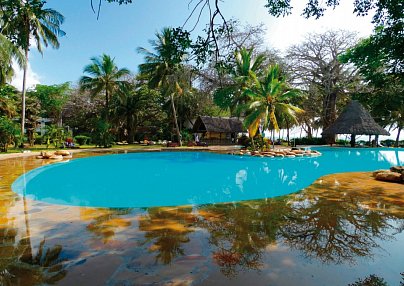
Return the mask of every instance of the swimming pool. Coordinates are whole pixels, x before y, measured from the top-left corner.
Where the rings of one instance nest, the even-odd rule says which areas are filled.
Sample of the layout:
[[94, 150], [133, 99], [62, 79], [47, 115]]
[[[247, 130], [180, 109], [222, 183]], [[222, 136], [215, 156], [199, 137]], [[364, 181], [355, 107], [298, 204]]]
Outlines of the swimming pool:
[[54, 204], [99, 207], [111, 207], [115, 208], [189, 205], [200, 205], [214, 203], [231, 202], [276, 197], [296, 192], [308, 186], [316, 179], [327, 174], [358, 171], [370, 171], [378, 169], [386, 169], [393, 165], [404, 165], [404, 151], [400, 149], [361, 149], [316, 147], [323, 155], [319, 157], [287, 158], [261, 158], [200, 152], [174, 152], [132, 153], [84, 158], [40, 167], [20, 176], [12, 185], [13, 191], [28, 198]]

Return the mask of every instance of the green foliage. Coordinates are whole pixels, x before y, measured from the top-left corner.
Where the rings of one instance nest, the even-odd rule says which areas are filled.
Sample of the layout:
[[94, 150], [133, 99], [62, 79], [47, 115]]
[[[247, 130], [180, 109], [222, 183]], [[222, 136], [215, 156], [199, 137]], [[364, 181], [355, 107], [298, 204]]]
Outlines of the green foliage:
[[91, 140], [91, 137], [83, 135], [78, 135], [74, 137], [74, 141], [78, 143], [80, 145], [85, 145], [90, 144]]
[[181, 133], [181, 137], [182, 139], [185, 143], [194, 141], [194, 137], [192, 133], [192, 131], [188, 130], [182, 130]]
[[17, 90], [12, 86], [7, 84], [5, 85], [0, 85], [0, 116], [6, 116], [10, 118], [14, 117], [17, 113], [17, 100], [18, 102]]
[[291, 142], [294, 142], [296, 146], [297, 145], [325, 145], [326, 143], [325, 139], [323, 138], [315, 138], [317, 137], [310, 138], [305, 137], [301, 138], [297, 138], [291, 139]]
[[[177, 113], [175, 105], [175, 98], [186, 94], [191, 90], [189, 73], [183, 64], [186, 56], [188, 54], [187, 49], [191, 43], [186, 39], [186, 35], [177, 29], [168, 28], [164, 28], [161, 33], [156, 34], [157, 39], [151, 42], [154, 52], [151, 52], [144, 48], [139, 47], [138, 52], [144, 55], [145, 63], [139, 65], [140, 75], [140, 79], [146, 79], [150, 88], [155, 89], [159, 89], [166, 99], [170, 101], [174, 126], [178, 141], [181, 145], [180, 127], [178, 123]], [[179, 35], [180, 39], [176, 39], [176, 35]]]
[[371, 274], [373, 275], [370, 275], [364, 279], [359, 279], [355, 282], [351, 284], [348, 284], [348, 286], [388, 286], [387, 282], [382, 278], [377, 276], [378, 275]]
[[[26, 59], [21, 50], [17, 47], [8, 39], [4, 35], [0, 33], [0, 86], [6, 83], [11, 81], [11, 80], [14, 75], [14, 71], [12, 67], [12, 61], [14, 58], [21, 68], [25, 63]], [[1, 18], [0, 20], [0, 27], [1, 25]]]
[[94, 143], [98, 146], [102, 147], [107, 148], [111, 147], [114, 140], [114, 137], [111, 131], [111, 125], [107, 122], [103, 120], [98, 120], [96, 124], [96, 128], [94, 131], [94, 137], [92, 138]]
[[0, 151], [3, 152], [7, 152], [8, 148], [8, 145], [15, 143], [16, 136], [19, 134], [19, 126], [11, 120], [8, 118], [3, 116], [1, 117], [0, 118]]
[[243, 135], [238, 139], [238, 142], [237, 143], [245, 148], [247, 148], [251, 146], [251, 138], [247, 137], [249, 136]]
[[125, 68], [119, 69], [116, 65], [113, 58], [108, 55], [104, 54], [100, 57], [95, 57], [91, 58], [92, 63], [84, 67], [84, 73], [88, 74], [88, 76], [82, 76], [79, 82], [81, 91], [89, 91], [92, 96], [96, 96], [100, 94], [105, 94], [105, 114], [107, 115], [109, 111], [109, 101], [112, 96], [116, 95], [119, 89], [127, 83], [127, 81], [123, 79], [126, 76], [130, 75], [130, 71]]
[[213, 97], [214, 97], [214, 101], [221, 109], [230, 109], [232, 114], [238, 116], [240, 115], [240, 110], [236, 107], [247, 102], [248, 97], [244, 91], [252, 86], [253, 82], [251, 75], [251, 73], [260, 74], [264, 62], [266, 58], [263, 54], [260, 54], [255, 57], [253, 55], [253, 49], [247, 49], [243, 47], [238, 51], [235, 52], [235, 62], [233, 67], [228, 67], [222, 71], [229, 74], [231, 81], [215, 91]]
[[42, 112], [41, 116], [44, 117], [52, 118], [56, 120], [60, 119], [62, 111], [62, 109], [67, 101], [68, 97], [68, 93], [70, 89], [68, 82], [62, 84], [49, 86], [45, 85], [36, 85], [34, 91], [30, 92], [30, 95], [36, 97], [39, 101], [41, 106]]
[[287, 114], [290, 119], [296, 122], [296, 114], [302, 112], [301, 109], [289, 103], [291, 99], [300, 95], [299, 91], [291, 89], [283, 76], [278, 65], [268, 66], [268, 69], [263, 79], [259, 79], [257, 75], [253, 72], [249, 73], [255, 84], [250, 88], [243, 91], [248, 97], [248, 104], [244, 107], [248, 111], [243, 124], [248, 128], [250, 136], [254, 136], [257, 132], [261, 124], [264, 131], [268, 128], [272, 128], [277, 131], [279, 130], [276, 110], [278, 110], [278, 114]]
[[49, 44], [53, 47], [58, 48], [59, 44], [57, 37], [65, 35], [65, 32], [60, 29], [60, 27], [64, 21], [63, 15], [53, 9], [45, 8], [46, 1], [42, 0], [31, 0], [25, 1], [10, 0], [6, 1], [2, 1], [1, 7], [3, 8], [2, 11], [7, 11], [7, 13], [2, 13], [2, 19], [5, 24], [1, 32], [8, 37], [13, 43], [25, 50], [29, 48], [31, 36], [35, 40], [38, 51], [42, 54], [43, 46], [47, 47]]
[[47, 148], [49, 148], [49, 146], [51, 143], [53, 144], [55, 148], [62, 146], [63, 143], [66, 138], [66, 134], [64, 129], [55, 125], [48, 125], [50, 126], [46, 126], [46, 132], [44, 136], [44, 138], [46, 141]]

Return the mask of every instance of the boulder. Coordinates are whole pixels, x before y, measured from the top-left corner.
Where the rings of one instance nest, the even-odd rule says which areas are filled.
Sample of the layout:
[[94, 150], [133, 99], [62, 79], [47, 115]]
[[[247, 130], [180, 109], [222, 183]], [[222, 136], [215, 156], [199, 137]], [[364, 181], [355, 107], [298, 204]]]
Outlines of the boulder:
[[377, 170], [373, 172], [372, 175], [374, 177], [376, 177], [377, 174], [384, 172], [388, 172], [388, 170]]
[[390, 171], [402, 174], [404, 174], [404, 166], [394, 166], [390, 168]]
[[384, 171], [386, 172], [381, 172], [376, 174], [375, 179], [377, 180], [391, 182], [402, 182], [402, 175], [399, 173], [388, 171]]
[[36, 156], [36, 159], [43, 159], [44, 157], [40, 155]]
[[69, 156], [71, 155], [69, 151], [65, 150], [59, 150], [55, 152], [55, 155]]
[[48, 158], [50, 159], [56, 160], [59, 159], [63, 159], [63, 156], [61, 155], [53, 155]]

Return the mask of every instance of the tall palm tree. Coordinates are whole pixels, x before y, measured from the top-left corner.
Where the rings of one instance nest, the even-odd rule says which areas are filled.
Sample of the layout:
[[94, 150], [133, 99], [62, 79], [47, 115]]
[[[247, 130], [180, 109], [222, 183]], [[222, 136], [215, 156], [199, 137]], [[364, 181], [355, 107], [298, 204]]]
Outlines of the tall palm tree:
[[125, 68], [119, 69], [116, 65], [113, 58], [108, 55], [104, 54], [100, 57], [95, 57], [91, 58], [92, 63], [84, 67], [84, 73], [90, 74], [87, 76], [82, 76], [79, 82], [81, 91], [90, 91], [91, 95], [95, 96], [100, 94], [100, 93], [104, 92], [105, 96], [105, 106], [106, 118], [108, 117], [110, 97], [126, 84], [128, 82], [123, 78], [130, 75], [130, 71]]
[[21, 136], [24, 137], [25, 119], [25, 108], [26, 86], [26, 81], [28, 62], [28, 56], [31, 43], [31, 39], [34, 39], [38, 51], [42, 54], [43, 52], [43, 46], [47, 47], [49, 45], [55, 48], [59, 48], [58, 36], [62, 36], [66, 33], [60, 29], [60, 27], [64, 21], [64, 16], [58, 12], [52, 9], [45, 9], [44, 6], [46, 2], [42, 0], [23, 0], [19, 1], [14, 1], [11, 7], [15, 13], [11, 13], [10, 23], [6, 23], [6, 27], [3, 31], [5, 35], [9, 35], [16, 39], [17, 46], [21, 47], [24, 51], [24, 55], [26, 60], [23, 66], [23, 78], [22, 95], [21, 99], [22, 103], [21, 116]]
[[289, 88], [284, 78], [280, 74], [280, 70], [278, 65], [273, 65], [269, 67], [265, 76], [262, 80], [259, 80], [257, 76], [254, 72], [249, 72], [254, 81], [254, 85], [252, 89], [247, 89], [243, 92], [249, 97], [249, 101], [246, 106], [247, 114], [244, 121], [245, 126], [248, 127], [249, 133], [253, 138], [261, 124], [265, 131], [270, 125], [278, 132], [279, 128], [275, 111], [280, 111], [288, 115], [288, 118], [292, 118], [296, 121], [296, 113], [303, 111], [299, 108], [287, 102], [294, 96], [298, 95], [298, 92]]
[[184, 90], [184, 85], [181, 81], [182, 77], [181, 74], [184, 69], [183, 60], [186, 53], [185, 49], [179, 45], [175, 45], [175, 37], [171, 28], [164, 28], [161, 33], [156, 34], [157, 39], [150, 42], [154, 50], [154, 53], [149, 51], [145, 48], [139, 47], [138, 52], [144, 55], [145, 63], [139, 65], [140, 72], [144, 77], [148, 79], [150, 88], [160, 88], [165, 96], [169, 98], [173, 114], [173, 119], [179, 144], [182, 145], [174, 99], [174, 96], [183, 94]]
[[5, 84], [11, 80], [14, 74], [12, 66], [12, 60], [15, 59], [17, 63], [20, 67], [24, 67], [26, 61], [23, 52], [10, 41], [8, 40], [6, 36], [0, 33], [0, 86]]
[[247, 49], [243, 47], [238, 51], [235, 52], [235, 64], [234, 68], [230, 70], [230, 84], [226, 84], [222, 87], [216, 90], [214, 94], [214, 101], [220, 108], [229, 108], [232, 115], [240, 116], [240, 109], [237, 108], [238, 106], [246, 103], [247, 98], [244, 92], [245, 89], [251, 86], [252, 82], [251, 81], [250, 72], [259, 73], [266, 58], [264, 54], [259, 54], [255, 57], [253, 57], [253, 49]]

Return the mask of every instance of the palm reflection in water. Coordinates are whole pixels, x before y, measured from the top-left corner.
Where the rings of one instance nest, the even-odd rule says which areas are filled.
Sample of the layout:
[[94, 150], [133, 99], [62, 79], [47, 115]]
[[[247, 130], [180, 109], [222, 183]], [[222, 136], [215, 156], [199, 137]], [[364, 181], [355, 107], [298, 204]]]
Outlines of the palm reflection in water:
[[390, 204], [383, 202], [379, 203], [382, 207], [372, 206], [367, 193], [363, 195], [341, 191], [327, 191], [327, 185], [319, 185], [313, 184], [310, 188], [298, 194], [277, 198], [229, 204], [206, 205], [195, 209], [176, 209], [152, 208], [140, 224], [140, 229], [146, 231], [146, 238], [155, 242], [149, 249], [157, 254], [156, 259], [167, 265], [171, 260], [184, 254], [182, 245], [189, 242], [188, 234], [199, 229], [208, 231], [212, 258], [226, 276], [234, 276], [245, 270], [260, 270], [264, 263], [263, 258], [270, 245], [282, 244], [299, 251], [306, 259], [316, 259], [327, 264], [355, 263], [358, 258], [365, 257], [371, 258], [381, 242], [394, 239], [394, 235], [402, 231], [404, 222], [402, 213], [389, 213]]

